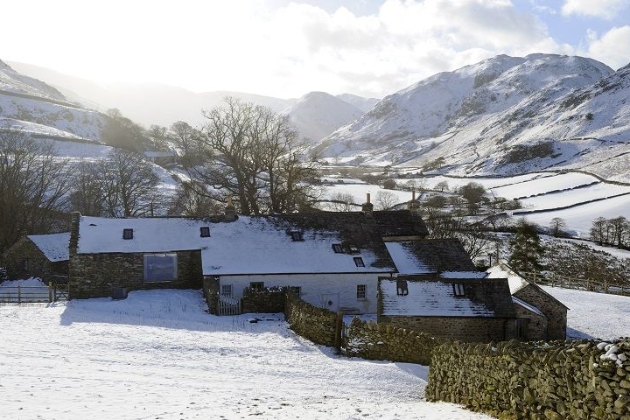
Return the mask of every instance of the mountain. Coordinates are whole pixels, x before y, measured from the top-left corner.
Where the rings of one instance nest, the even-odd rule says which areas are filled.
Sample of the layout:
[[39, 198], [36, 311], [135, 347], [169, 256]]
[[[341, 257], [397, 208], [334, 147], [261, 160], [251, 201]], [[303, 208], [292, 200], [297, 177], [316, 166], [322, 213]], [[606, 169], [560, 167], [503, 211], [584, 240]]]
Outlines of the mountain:
[[385, 98], [361, 118], [333, 133], [318, 146], [323, 156], [339, 158], [355, 164], [389, 164], [429, 168], [440, 167], [453, 174], [506, 175], [552, 168], [580, 169], [586, 168], [602, 176], [630, 180], [630, 167], [622, 156], [630, 151], [628, 143], [630, 132], [630, 109], [626, 102], [630, 88], [627, 67], [615, 71], [593, 59], [546, 54], [534, 54], [521, 58], [502, 55], [455, 71], [437, 74]]
[[308, 143], [313, 144], [319, 141], [339, 128], [350, 123], [358, 118], [363, 114], [362, 110], [339, 98], [323, 92], [311, 92], [298, 99], [297, 102], [283, 112], [288, 115], [291, 121], [298, 131], [302, 139]]
[[4, 62], [0, 61], [0, 126], [21, 127], [24, 131], [43, 137], [76, 140], [100, 140], [106, 117], [98, 112], [85, 108], [77, 103], [69, 100], [58, 90], [41, 81], [17, 72]]
[[373, 98], [366, 98], [351, 94], [346, 93], [342, 94], [336, 95], [338, 98], [358, 108], [364, 112], [364, 113], [370, 111], [379, 101], [379, 99]]

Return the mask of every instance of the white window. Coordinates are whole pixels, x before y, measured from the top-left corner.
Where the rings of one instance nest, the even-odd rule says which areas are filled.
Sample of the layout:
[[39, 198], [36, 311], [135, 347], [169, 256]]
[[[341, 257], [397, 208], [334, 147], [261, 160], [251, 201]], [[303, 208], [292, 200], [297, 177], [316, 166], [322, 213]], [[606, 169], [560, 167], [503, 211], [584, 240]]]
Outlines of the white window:
[[170, 254], [144, 254], [144, 282], [147, 283], [164, 282], [175, 281], [178, 279], [177, 266], [177, 254], [174, 253]]
[[232, 292], [233, 288], [231, 284], [224, 284], [226, 285], [221, 285], [221, 296], [230, 297], [232, 296]]
[[357, 285], [357, 300], [366, 300], [367, 298], [367, 285], [361, 284], [359, 285]]

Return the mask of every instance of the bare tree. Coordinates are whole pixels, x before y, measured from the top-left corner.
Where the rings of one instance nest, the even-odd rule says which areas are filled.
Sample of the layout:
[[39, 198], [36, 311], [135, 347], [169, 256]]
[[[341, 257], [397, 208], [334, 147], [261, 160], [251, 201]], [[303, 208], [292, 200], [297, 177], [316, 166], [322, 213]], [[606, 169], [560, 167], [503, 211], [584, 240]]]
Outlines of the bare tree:
[[564, 232], [563, 232], [566, 227], [566, 223], [564, 219], [557, 217], [555, 217], [551, 219], [550, 224], [550, 228], [551, 232], [554, 237], [558, 237], [563, 236]]
[[190, 217], [207, 217], [213, 214], [217, 214], [222, 210], [223, 204], [209, 197], [209, 194], [200, 194], [197, 192], [205, 188], [201, 185], [193, 185], [194, 181], [187, 181], [180, 184], [168, 212], [171, 215], [176, 215]]
[[354, 199], [350, 193], [338, 192], [333, 194], [328, 202], [328, 206], [331, 211], [344, 212], [348, 212], [353, 210], [352, 206]]
[[153, 171], [151, 164], [143, 159], [142, 155], [128, 150], [120, 149], [114, 149], [106, 160], [102, 161], [100, 169], [102, 186], [104, 197], [106, 214], [112, 217], [137, 217], [151, 214], [156, 210], [155, 206], [162, 201], [157, 188], [159, 179]]
[[375, 200], [376, 202], [376, 206], [378, 210], [386, 210], [390, 209], [399, 202], [397, 195], [389, 191], [381, 191], [383, 190], [377, 192]]
[[73, 209], [80, 212], [84, 215], [91, 216], [103, 216], [105, 205], [105, 196], [102, 179], [101, 166], [98, 162], [82, 162], [76, 168], [74, 176], [72, 178], [70, 198], [70, 202]]
[[244, 215], [280, 212], [290, 212], [303, 209], [310, 205], [311, 189], [308, 182], [315, 174], [315, 168], [312, 163], [303, 162], [300, 158], [301, 149], [297, 143], [297, 134], [289, 123], [288, 117], [277, 114], [268, 108], [242, 102], [230, 97], [224, 99], [225, 106], [204, 112], [206, 123], [200, 135], [187, 137], [185, 141], [181, 140], [181, 150], [195, 152], [195, 159], [188, 167], [189, 176], [196, 181], [195, 185], [205, 185], [213, 187], [197, 193], [203, 194], [209, 191], [214, 199], [221, 201], [227, 196], [236, 196], [239, 211]]
[[31, 138], [21, 130], [7, 126], [0, 128], [0, 254], [9, 246], [16, 242], [24, 234], [49, 232], [59, 220], [54, 216], [58, 211], [64, 209], [67, 203], [67, 193], [69, 188], [68, 177], [65, 167], [66, 162], [57, 158], [52, 144]]

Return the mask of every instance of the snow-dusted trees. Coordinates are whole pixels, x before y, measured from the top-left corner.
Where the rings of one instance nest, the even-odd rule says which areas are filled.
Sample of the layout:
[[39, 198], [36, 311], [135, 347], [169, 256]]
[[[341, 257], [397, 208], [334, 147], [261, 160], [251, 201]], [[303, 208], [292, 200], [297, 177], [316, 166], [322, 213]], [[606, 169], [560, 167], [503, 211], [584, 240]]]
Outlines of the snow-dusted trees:
[[237, 209], [243, 215], [292, 212], [310, 206], [311, 187], [308, 182], [315, 174], [315, 167], [302, 161], [300, 147], [297, 143], [297, 134], [291, 126], [287, 116], [280, 115], [267, 108], [228, 97], [224, 99], [224, 106], [203, 113], [207, 121], [200, 133], [184, 131], [185, 137], [179, 141], [181, 149], [184, 153], [183, 160], [193, 181], [190, 185], [197, 188], [196, 192], [221, 202], [228, 196], [235, 196]]
[[624, 216], [620, 216], [610, 219], [600, 217], [594, 220], [591, 227], [590, 232], [591, 239], [595, 242], [601, 245], [615, 246], [622, 248], [630, 246], [630, 223]]
[[0, 127], [0, 254], [25, 234], [49, 232], [58, 221], [58, 211], [63, 210], [67, 201], [68, 177], [65, 171], [65, 162], [56, 158], [55, 150], [51, 144], [30, 137], [20, 130], [6, 127]]

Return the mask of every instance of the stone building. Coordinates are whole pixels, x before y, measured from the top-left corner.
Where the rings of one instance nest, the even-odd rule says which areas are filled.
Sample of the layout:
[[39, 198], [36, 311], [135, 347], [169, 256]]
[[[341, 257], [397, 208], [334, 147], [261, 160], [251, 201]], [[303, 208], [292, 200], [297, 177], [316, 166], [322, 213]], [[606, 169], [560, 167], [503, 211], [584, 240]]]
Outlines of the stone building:
[[517, 313], [519, 333], [520, 337], [525, 340], [565, 340], [567, 325], [567, 307], [536, 284], [528, 281], [503, 262], [488, 269], [488, 277], [493, 278], [507, 278]]
[[8, 277], [12, 279], [22, 279], [32, 277], [36, 277], [40, 278], [45, 282], [62, 277], [67, 277], [68, 273], [69, 249], [69, 245], [70, 233], [61, 233], [41, 235], [29, 235], [24, 237], [6, 251], [2, 257], [3, 264], [6, 266]]
[[484, 342], [508, 340], [516, 337], [516, 313], [511, 297], [507, 279], [488, 279], [486, 273], [476, 271], [472, 261], [459, 242], [455, 240], [426, 240], [409, 242], [391, 242], [386, 245], [399, 270], [399, 274], [394, 278], [380, 278], [379, 283], [379, 297], [378, 322], [391, 324], [398, 327], [411, 329], [435, 336], [469, 342]]
[[376, 295], [378, 276], [393, 276], [398, 271], [386, 247], [387, 241], [424, 239], [427, 231], [422, 219], [411, 211], [373, 211], [367, 204], [362, 212], [327, 212], [251, 217], [237, 216], [230, 205], [224, 215], [202, 219], [169, 218], [111, 219], [73, 215], [70, 244], [70, 293], [72, 298], [83, 297], [110, 296], [113, 289], [123, 288], [129, 290], [163, 287], [200, 287], [203, 281], [213, 311], [217, 312], [219, 303], [239, 302], [246, 288], [292, 287], [300, 297], [314, 306], [354, 313], [376, 313]]

